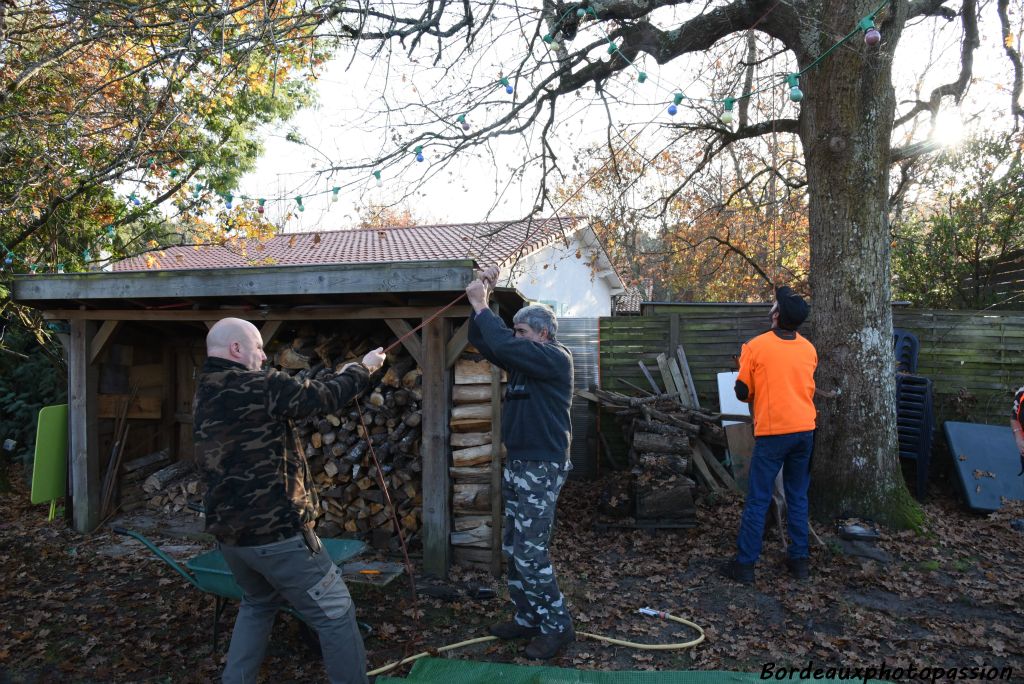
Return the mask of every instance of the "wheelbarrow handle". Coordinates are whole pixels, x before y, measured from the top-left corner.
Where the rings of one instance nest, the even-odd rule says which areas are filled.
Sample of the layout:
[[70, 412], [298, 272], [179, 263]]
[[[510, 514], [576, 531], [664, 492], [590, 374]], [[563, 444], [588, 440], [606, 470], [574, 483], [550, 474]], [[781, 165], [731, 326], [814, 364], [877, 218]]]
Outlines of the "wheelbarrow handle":
[[187, 581], [194, 586], [202, 591], [203, 589], [193, 575], [175, 560], [164, 552], [151, 541], [143, 535], [133, 530], [118, 526], [112, 526], [111, 528], [114, 533], [134, 538], [145, 546]]

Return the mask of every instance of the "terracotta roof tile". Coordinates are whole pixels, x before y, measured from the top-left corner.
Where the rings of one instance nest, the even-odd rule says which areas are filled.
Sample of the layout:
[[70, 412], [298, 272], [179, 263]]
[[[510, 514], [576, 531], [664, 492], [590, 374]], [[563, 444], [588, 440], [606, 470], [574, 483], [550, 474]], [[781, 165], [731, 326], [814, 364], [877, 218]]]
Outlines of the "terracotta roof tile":
[[481, 265], [505, 265], [574, 232], [580, 220], [572, 216], [518, 222], [420, 226], [397, 228], [347, 230], [283, 234], [262, 242], [243, 240], [226, 245], [174, 246], [149, 254], [156, 261], [149, 265], [145, 254], [111, 264], [111, 271], [181, 270], [252, 267], [268, 265], [302, 265], [475, 259]]

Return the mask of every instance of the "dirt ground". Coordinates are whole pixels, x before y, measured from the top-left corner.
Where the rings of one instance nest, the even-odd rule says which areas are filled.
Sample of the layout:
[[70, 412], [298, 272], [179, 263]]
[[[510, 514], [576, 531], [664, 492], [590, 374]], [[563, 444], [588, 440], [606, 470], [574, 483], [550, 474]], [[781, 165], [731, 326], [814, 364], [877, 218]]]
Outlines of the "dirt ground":
[[[569, 482], [559, 503], [559, 518], [552, 553], [578, 629], [648, 643], [688, 641], [696, 635], [685, 626], [637, 613], [645, 605], [693, 620], [705, 629], [706, 641], [683, 651], [636, 650], [581, 638], [550, 664], [587, 670], [736, 670], [778, 673], [781, 668], [911, 668], [966, 679], [972, 673], [1024, 681], [1024, 534], [1011, 523], [1024, 517], [1024, 505], [1015, 504], [987, 517], [966, 512], [950, 493], [939, 493], [926, 507], [927, 527], [923, 533], [885, 531], [872, 552], [880, 561], [848, 554], [832, 530], [817, 526], [827, 545], [814, 550], [812, 580], [792, 581], [781, 568], [782, 548], [777, 539], [768, 540], [755, 586], [742, 586], [716, 576], [716, 568], [732, 551], [741, 504], [731, 497], [699, 504], [697, 529], [654, 532], [594, 527], [601, 519], [594, 507], [604, 482]], [[213, 598], [194, 589], [139, 544], [103, 530], [88, 536], [76, 535], [61, 522], [47, 523], [47, 506], [30, 506], [21, 471], [10, 469], [10, 488], [0, 498], [0, 682], [206, 682], [218, 680], [236, 608], [229, 606], [222, 617], [219, 649], [211, 652]], [[487, 624], [508, 617], [503, 584], [484, 574], [455, 569], [448, 587], [459, 591], [474, 581], [497, 589], [498, 597], [490, 600], [421, 598], [414, 605], [404, 576], [384, 588], [351, 584], [360, 620], [373, 628], [366, 645], [371, 670], [413, 653], [485, 634]], [[322, 667], [293, 619], [279, 618], [261, 676], [268, 682], [323, 681]], [[136, 516], [130, 522], [182, 560], [210, 548], [187, 514], [174, 520]], [[450, 657], [522, 663], [521, 644], [489, 642], [450, 653]]]

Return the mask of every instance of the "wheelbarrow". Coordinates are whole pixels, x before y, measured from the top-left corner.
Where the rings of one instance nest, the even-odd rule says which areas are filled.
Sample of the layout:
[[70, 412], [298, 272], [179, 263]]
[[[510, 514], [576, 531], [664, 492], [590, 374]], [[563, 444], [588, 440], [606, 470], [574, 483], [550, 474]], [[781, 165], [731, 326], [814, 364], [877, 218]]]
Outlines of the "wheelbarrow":
[[[189, 583], [200, 591], [215, 596], [215, 612], [213, 626], [213, 652], [216, 652], [219, 632], [219, 621], [224, 608], [229, 600], [241, 601], [243, 592], [236, 581], [221, 552], [215, 549], [201, 554], [185, 562], [184, 567], [142, 534], [126, 528], [115, 526], [111, 528], [115, 533], [131, 537], [140, 542]], [[361, 554], [366, 548], [365, 542], [359, 540], [339, 539], [322, 539], [323, 546], [334, 562], [340, 567], [344, 562]], [[307, 639], [315, 636], [303, 620], [300, 614], [289, 606], [284, 609], [298, 619], [301, 627], [305, 629]]]

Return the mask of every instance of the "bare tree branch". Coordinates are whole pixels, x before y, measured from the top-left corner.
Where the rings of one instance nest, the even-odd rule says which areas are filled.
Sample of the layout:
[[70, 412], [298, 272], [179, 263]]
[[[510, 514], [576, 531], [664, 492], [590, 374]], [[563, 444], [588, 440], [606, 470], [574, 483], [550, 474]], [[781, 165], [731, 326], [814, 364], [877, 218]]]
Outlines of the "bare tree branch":
[[1013, 85], [1010, 95], [1010, 102], [1011, 112], [1015, 119], [1014, 130], [1020, 125], [1020, 120], [1024, 118], [1024, 110], [1021, 105], [1022, 85], [1024, 81], [1024, 66], [1019, 52], [1014, 46], [1013, 34], [1010, 28], [1008, 12], [1008, 0], [998, 0], [997, 7], [1002, 33], [1004, 49], [1013, 69]]
[[[961, 46], [960, 72], [956, 81], [934, 88], [927, 102], [918, 101], [912, 109], [895, 120], [894, 127], [898, 128], [915, 117], [921, 111], [929, 111], [934, 119], [941, 105], [942, 98], [952, 96], [955, 102], [959, 103], [972, 77], [974, 52], [980, 45], [976, 0], [964, 0], [960, 14], [964, 32], [964, 36]], [[948, 16], [943, 13], [933, 13], [951, 20], [956, 15]]]

